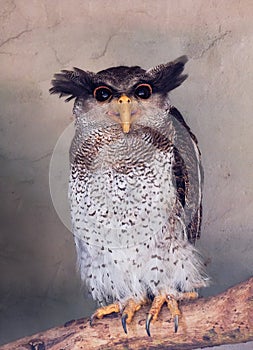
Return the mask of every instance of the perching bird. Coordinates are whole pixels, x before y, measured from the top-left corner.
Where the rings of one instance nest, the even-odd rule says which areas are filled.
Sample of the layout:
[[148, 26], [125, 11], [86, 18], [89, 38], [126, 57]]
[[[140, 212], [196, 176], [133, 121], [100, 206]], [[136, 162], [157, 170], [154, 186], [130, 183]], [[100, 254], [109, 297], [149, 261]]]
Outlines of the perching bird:
[[65, 70], [55, 75], [50, 92], [61, 96], [67, 96], [66, 102], [75, 99], [73, 112], [76, 118], [76, 130], [70, 150], [70, 176], [69, 195], [73, 228], [81, 277], [87, 284], [92, 297], [102, 305], [92, 316], [92, 320], [114, 312], [122, 312], [122, 324], [125, 332], [135, 313], [144, 304], [150, 302], [151, 306], [146, 323], [146, 331], [150, 336], [150, 322], [158, 317], [162, 305], [166, 303], [173, 317], [176, 331], [180, 314], [177, 300], [197, 298], [196, 289], [207, 286], [208, 281], [199, 254], [194, 245], [196, 239], [200, 236], [202, 188], [202, 175], [199, 151], [196, 138], [178, 110], [169, 102], [168, 93], [180, 85], [188, 76], [182, 74], [187, 58], [183, 56], [172, 62], [146, 70], [138, 66], [130, 67], [122, 66], [110, 68], [94, 73], [76, 68], [72, 71]]

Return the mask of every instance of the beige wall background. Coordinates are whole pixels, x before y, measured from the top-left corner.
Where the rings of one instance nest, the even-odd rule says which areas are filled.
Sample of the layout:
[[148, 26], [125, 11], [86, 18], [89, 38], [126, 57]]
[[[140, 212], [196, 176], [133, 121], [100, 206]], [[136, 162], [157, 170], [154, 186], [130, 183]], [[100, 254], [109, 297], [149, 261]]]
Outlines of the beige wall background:
[[[201, 294], [208, 295], [220, 292], [252, 275], [253, 257], [253, 156], [253, 128], [252, 105], [253, 79], [253, 2], [249, 0], [180, 0], [136, 1], [32, 0], [0, 0], [0, 197], [1, 218], [0, 233], [0, 343], [8, 342], [19, 337], [58, 325], [70, 319], [89, 315], [96, 305], [83, 296], [84, 291], [75, 268], [75, 253], [72, 235], [60, 220], [53, 206], [49, 189], [49, 166], [54, 147], [59, 137], [73, 120], [71, 114], [72, 104], [67, 104], [48, 93], [51, 78], [55, 72], [75, 66], [92, 71], [96, 71], [115, 65], [139, 65], [145, 68], [172, 60], [185, 53], [190, 58], [186, 68], [189, 78], [181, 87], [171, 93], [171, 100], [181, 111], [199, 140], [205, 172], [204, 213], [202, 236], [199, 245], [205, 256], [208, 272], [212, 276], [213, 285]], [[250, 349], [253, 345], [247, 344], [223, 349]]]

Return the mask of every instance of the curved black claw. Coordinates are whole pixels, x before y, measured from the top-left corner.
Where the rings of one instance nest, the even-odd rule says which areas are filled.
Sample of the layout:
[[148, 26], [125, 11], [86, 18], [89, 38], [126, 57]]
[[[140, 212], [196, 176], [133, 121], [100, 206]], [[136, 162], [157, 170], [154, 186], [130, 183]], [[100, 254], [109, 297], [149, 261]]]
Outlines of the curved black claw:
[[150, 324], [153, 317], [153, 316], [152, 314], [148, 314], [146, 321], [146, 328], [145, 326], [146, 330], [146, 331], [149, 337], [151, 337], [150, 330]]
[[128, 317], [128, 314], [126, 313], [124, 313], [121, 318], [122, 325], [125, 333], [127, 334], [127, 330], [126, 321]]
[[95, 318], [95, 314], [96, 313], [92, 314], [90, 318], [90, 323], [89, 321], [91, 328], [93, 325], [93, 323]]
[[176, 334], [178, 330], [178, 318], [179, 320], [178, 315], [175, 315], [174, 320], [174, 330]]

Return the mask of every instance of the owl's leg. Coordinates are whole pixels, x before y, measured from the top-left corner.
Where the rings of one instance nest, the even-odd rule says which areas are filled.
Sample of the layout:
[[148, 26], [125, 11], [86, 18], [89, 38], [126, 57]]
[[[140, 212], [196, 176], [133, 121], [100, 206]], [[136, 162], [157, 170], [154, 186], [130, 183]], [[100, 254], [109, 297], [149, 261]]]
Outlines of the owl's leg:
[[112, 303], [114, 304], [109, 304], [109, 305], [98, 308], [93, 314], [90, 319], [90, 323], [91, 327], [95, 318], [100, 319], [107, 315], [111, 314], [112, 313], [116, 313], [120, 312], [121, 308], [119, 303]]
[[129, 299], [127, 302], [123, 312], [121, 320], [122, 320], [122, 325], [125, 332], [127, 335], [127, 328], [126, 324], [130, 324], [136, 311], [140, 310], [140, 308], [148, 302], [147, 299], [143, 299], [142, 301], [138, 302], [137, 302], [133, 299]]
[[178, 301], [181, 300], [185, 300], [196, 299], [199, 295], [195, 292], [187, 292], [185, 293], [177, 293], [176, 297], [172, 295], [169, 295], [164, 293], [159, 295], [154, 298], [153, 302], [146, 320], [146, 331], [149, 336], [151, 336], [150, 333], [150, 324], [151, 320], [155, 321], [157, 319], [161, 309], [164, 303], [166, 303], [169, 310], [174, 320], [174, 327], [175, 333], [177, 332], [178, 328], [178, 323], [179, 317], [181, 313], [178, 306]]

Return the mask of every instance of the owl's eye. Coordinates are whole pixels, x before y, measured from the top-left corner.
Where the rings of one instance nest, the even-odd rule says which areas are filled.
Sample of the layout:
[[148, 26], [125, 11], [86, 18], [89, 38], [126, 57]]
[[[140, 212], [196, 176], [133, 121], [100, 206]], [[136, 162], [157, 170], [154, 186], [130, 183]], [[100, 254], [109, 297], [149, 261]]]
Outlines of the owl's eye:
[[106, 101], [107, 100], [112, 96], [112, 92], [108, 87], [104, 86], [100, 86], [95, 89], [93, 94], [97, 101], [102, 102]]
[[136, 96], [142, 99], [147, 99], [151, 96], [152, 92], [152, 89], [150, 85], [148, 84], [140, 84], [135, 90], [135, 96]]

